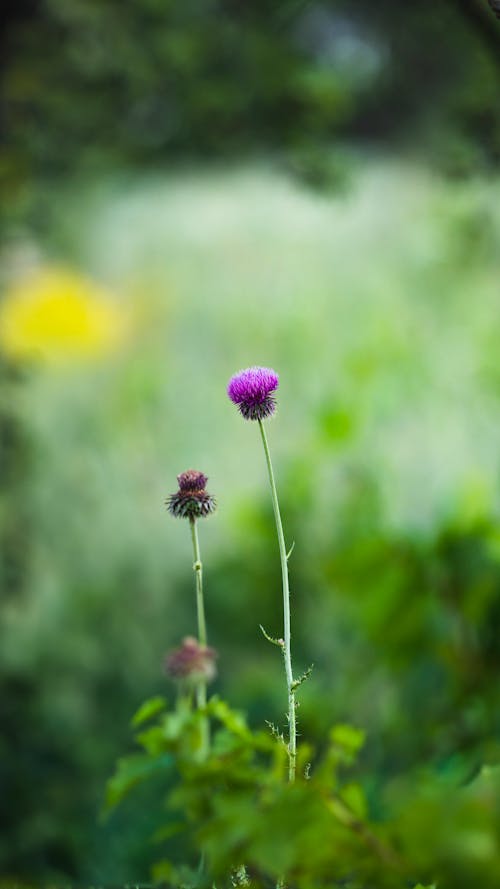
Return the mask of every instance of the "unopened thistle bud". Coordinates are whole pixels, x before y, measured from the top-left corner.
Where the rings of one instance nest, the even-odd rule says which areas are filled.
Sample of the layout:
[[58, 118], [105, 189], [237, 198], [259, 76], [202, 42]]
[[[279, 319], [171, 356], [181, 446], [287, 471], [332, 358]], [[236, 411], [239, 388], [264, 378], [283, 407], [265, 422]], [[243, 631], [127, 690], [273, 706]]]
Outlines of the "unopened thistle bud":
[[194, 519], [208, 516], [215, 511], [216, 501], [205, 489], [207, 478], [203, 473], [195, 470], [188, 470], [177, 476], [179, 489], [176, 493], [169, 496], [166, 501], [169, 512], [175, 517]]
[[228, 395], [232, 402], [237, 405], [243, 417], [249, 420], [262, 420], [272, 415], [277, 407], [273, 393], [279, 386], [279, 377], [272, 368], [258, 367], [251, 367], [237, 373], [230, 379], [227, 390]]
[[187, 682], [194, 685], [201, 680], [208, 682], [214, 679], [216, 675], [216, 667], [215, 662], [217, 655], [215, 649], [200, 644], [194, 637], [189, 636], [184, 638], [181, 646], [169, 653], [165, 659], [165, 670], [168, 676], [174, 680]]

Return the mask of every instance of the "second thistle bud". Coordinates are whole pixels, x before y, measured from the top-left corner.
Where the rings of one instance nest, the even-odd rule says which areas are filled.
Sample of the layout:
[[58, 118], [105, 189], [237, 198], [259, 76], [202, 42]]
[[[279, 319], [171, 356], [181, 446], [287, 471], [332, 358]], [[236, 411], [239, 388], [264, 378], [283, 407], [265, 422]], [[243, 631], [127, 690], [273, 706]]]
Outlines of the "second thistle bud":
[[170, 678], [177, 681], [182, 681], [188, 684], [195, 684], [201, 680], [208, 682], [214, 679], [216, 675], [215, 661], [217, 656], [215, 649], [201, 644], [193, 637], [189, 636], [183, 639], [182, 645], [170, 652], [165, 659], [165, 671]]
[[167, 498], [166, 503], [169, 511], [174, 517], [194, 519], [208, 516], [216, 510], [216, 500], [206, 490], [207, 477], [201, 472], [191, 469], [180, 474], [177, 478], [179, 487], [178, 491]]

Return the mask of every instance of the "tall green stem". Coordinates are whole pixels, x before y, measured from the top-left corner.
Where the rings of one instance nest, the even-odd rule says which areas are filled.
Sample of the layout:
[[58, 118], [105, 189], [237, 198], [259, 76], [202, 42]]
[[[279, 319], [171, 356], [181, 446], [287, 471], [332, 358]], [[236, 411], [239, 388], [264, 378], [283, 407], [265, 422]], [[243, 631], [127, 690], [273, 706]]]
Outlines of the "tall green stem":
[[[207, 636], [203, 592], [203, 568], [201, 558], [197, 527], [196, 518], [190, 518], [190, 524], [194, 556], [193, 569], [195, 573], [198, 634], [198, 640], [200, 645], [207, 646]], [[204, 707], [207, 699], [206, 690], [206, 680], [202, 677], [197, 686], [197, 704], [199, 708]]]
[[288, 700], [289, 742], [288, 746], [289, 758], [289, 779], [292, 783], [295, 779], [296, 761], [296, 712], [295, 689], [293, 677], [291, 657], [291, 632], [290, 609], [290, 597], [288, 571], [288, 561], [276, 486], [267, 437], [262, 420], [258, 420], [265, 454], [269, 477], [274, 514], [277, 532], [281, 565], [283, 598], [284, 626], [284, 645], [283, 649]]

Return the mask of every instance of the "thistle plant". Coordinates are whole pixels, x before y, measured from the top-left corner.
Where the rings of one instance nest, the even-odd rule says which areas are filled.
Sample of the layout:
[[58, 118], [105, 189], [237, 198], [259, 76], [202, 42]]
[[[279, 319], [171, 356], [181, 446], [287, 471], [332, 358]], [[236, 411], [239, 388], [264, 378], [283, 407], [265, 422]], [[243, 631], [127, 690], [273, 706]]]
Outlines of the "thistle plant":
[[205, 707], [207, 699], [206, 689], [207, 681], [211, 677], [207, 665], [210, 660], [208, 653], [212, 651], [207, 645], [207, 635], [203, 588], [203, 571], [197, 525], [197, 520], [208, 516], [214, 512], [216, 507], [216, 501], [206, 490], [207, 477], [201, 472], [191, 469], [180, 474], [177, 478], [179, 487], [177, 492], [169, 496], [165, 502], [172, 517], [189, 519], [193, 549], [193, 568], [195, 576], [198, 636], [198, 648], [194, 649], [192, 643], [196, 641], [188, 637], [184, 641], [184, 647], [178, 650], [167, 659], [167, 669], [171, 674], [177, 672], [185, 678], [189, 674], [194, 675], [196, 680], [196, 695], [198, 708]]
[[[154, 835], [167, 844], [166, 857], [156, 861], [152, 871], [154, 880], [183, 889], [208, 889], [250, 885], [258, 889], [274, 884], [279, 889], [292, 885], [298, 889], [330, 889], [334, 886], [387, 889], [415, 886], [414, 875], [423, 865], [417, 855], [415, 865], [403, 858], [392, 840], [392, 829], [369, 823], [363, 788], [344, 775], [355, 763], [364, 739], [363, 732], [349, 725], [333, 725], [320, 755], [307, 744], [296, 744], [296, 690], [310, 671], [295, 680], [292, 672], [290, 600], [287, 553], [265, 421], [275, 413], [278, 375], [270, 368], [252, 367], [231, 377], [227, 393], [244, 418], [258, 423], [264, 449], [277, 532], [282, 578], [284, 626], [283, 639], [267, 638], [281, 649], [284, 659], [288, 706], [288, 742], [284, 742], [281, 732], [250, 729], [244, 716], [215, 695], [207, 701], [207, 683], [214, 678], [216, 652], [208, 646], [203, 594], [203, 572], [198, 535], [198, 520], [214, 513], [215, 500], [206, 490], [207, 477], [202, 473], [191, 469], [178, 476], [179, 489], [165, 501], [172, 516], [189, 520], [193, 547], [198, 629], [198, 639], [188, 635], [165, 659], [166, 674], [177, 683], [180, 691], [173, 709], [162, 695], [147, 700], [131, 719], [139, 751], [120, 759], [107, 788], [107, 809], [115, 807], [137, 784], [169, 774], [169, 790], [164, 802], [167, 820]], [[174, 837], [174, 861], [170, 857], [167, 838]]]
[[275, 479], [267, 437], [263, 421], [274, 414], [276, 407], [274, 394], [279, 384], [279, 378], [273, 369], [263, 367], [251, 367], [237, 373], [230, 379], [227, 390], [230, 399], [237, 407], [244, 418], [258, 423], [264, 450], [269, 479], [273, 509], [277, 533], [281, 567], [283, 599], [284, 639], [274, 639], [264, 632], [267, 638], [283, 650], [288, 702], [287, 718], [289, 730], [288, 734], [289, 780], [294, 782], [296, 769], [296, 690], [302, 679], [294, 680], [292, 668], [291, 649], [291, 627], [288, 561], [291, 551], [287, 551], [286, 547]]

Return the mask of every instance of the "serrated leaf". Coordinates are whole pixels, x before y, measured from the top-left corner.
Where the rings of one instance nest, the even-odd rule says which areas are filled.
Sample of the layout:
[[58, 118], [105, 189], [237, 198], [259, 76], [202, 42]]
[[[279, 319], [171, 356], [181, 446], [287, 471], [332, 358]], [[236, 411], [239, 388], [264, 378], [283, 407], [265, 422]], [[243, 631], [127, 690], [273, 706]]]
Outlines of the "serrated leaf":
[[132, 718], [131, 725], [135, 727], [142, 725], [145, 722], [153, 717], [166, 708], [167, 702], [163, 696], [157, 696], [147, 700], [141, 705]]

